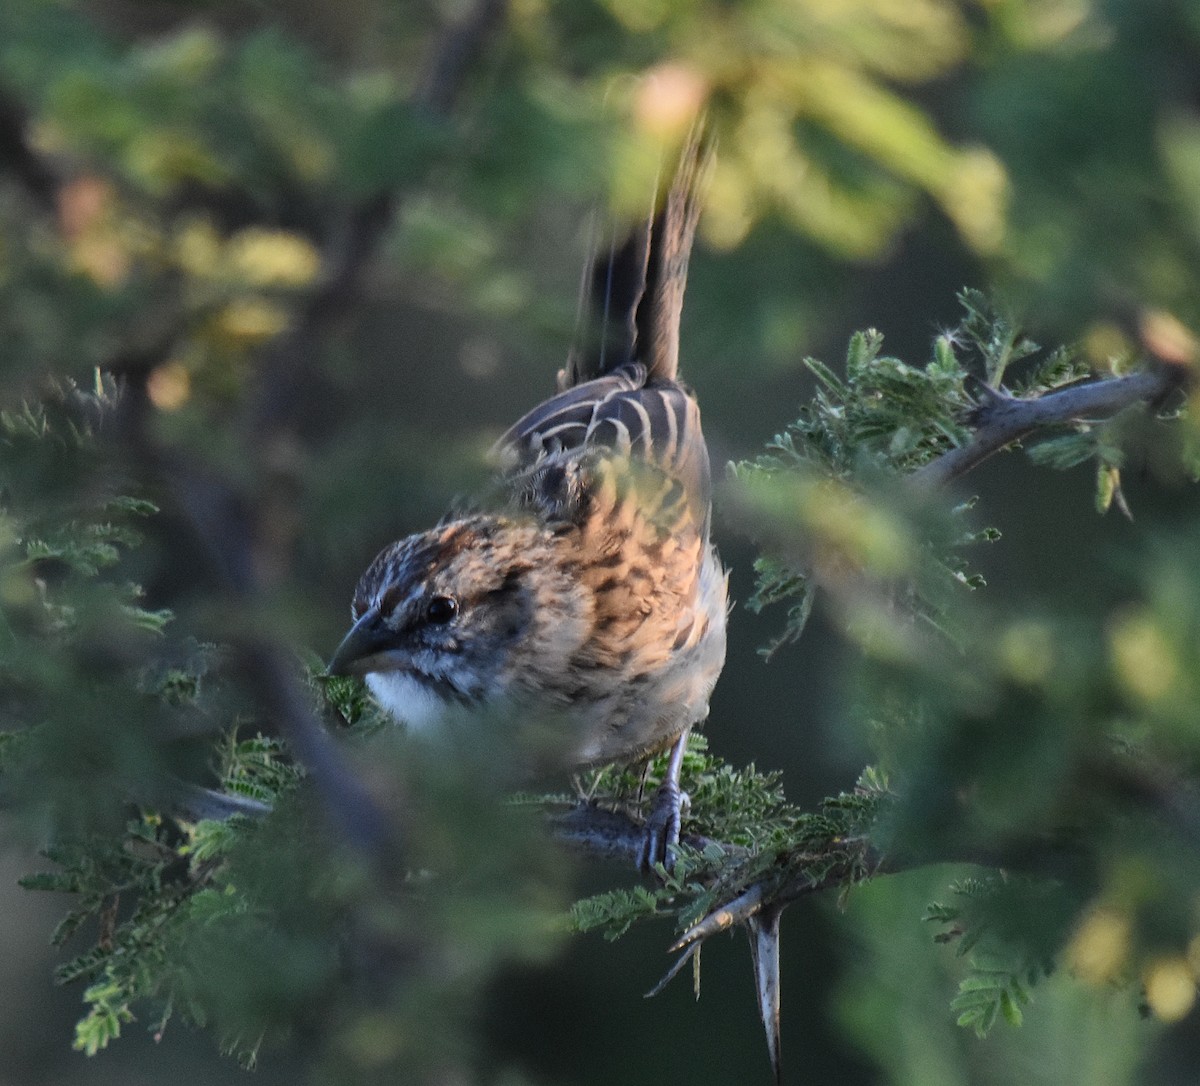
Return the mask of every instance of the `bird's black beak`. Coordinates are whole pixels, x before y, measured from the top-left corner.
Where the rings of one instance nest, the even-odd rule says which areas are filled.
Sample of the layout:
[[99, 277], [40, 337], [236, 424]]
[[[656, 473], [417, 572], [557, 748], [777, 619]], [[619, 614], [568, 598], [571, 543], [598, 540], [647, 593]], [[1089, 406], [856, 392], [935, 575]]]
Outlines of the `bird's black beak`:
[[358, 619], [339, 645], [327, 668], [328, 675], [339, 676], [362, 675], [377, 668], [372, 666], [377, 656], [392, 647], [395, 635], [383, 622], [378, 609], [372, 607]]

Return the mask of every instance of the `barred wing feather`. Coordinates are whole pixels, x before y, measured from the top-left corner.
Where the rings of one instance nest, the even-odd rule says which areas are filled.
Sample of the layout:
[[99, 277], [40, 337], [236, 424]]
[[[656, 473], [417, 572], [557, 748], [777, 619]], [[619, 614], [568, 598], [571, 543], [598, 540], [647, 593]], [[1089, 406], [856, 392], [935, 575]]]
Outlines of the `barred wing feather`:
[[563, 497], [564, 479], [585, 491], [593, 483], [601, 463], [628, 463], [632, 475], [665, 477], [669, 486], [639, 486], [640, 492], [653, 494], [655, 520], [673, 522], [683, 515], [707, 537], [711, 486], [709, 462], [696, 401], [675, 381], [647, 381], [645, 366], [634, 363], [564, 391], [539, 405], [514, 425], [496, 444], [494, 454], [531, 505], [558, 508], [571, 502]]

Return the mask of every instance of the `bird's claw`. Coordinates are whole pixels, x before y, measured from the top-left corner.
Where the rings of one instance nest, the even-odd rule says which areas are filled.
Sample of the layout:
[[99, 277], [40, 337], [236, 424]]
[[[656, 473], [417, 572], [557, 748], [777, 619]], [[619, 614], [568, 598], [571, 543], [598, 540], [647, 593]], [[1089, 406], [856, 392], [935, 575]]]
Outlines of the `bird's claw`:
[[680, 780], [683, 760], [687, 747], [688, 731], [684, 731], [675, 741], [671, 748], [663, 778], [645, 822], [642, 848], [639, 858], [639, 869], [645, 873], [653, 871], [660, 865], [669, 874], [673, 871], [681, 832], [681, 825], [686, 806], [690, 806], [690, 800], [680, 787]]
[[682, 821], [690, 804], [690, 799], [674, 780], [667, 779], [658, 789], [644, 825], [644, 833], [638, 867], [644, 873], [653, 872], [660, 863], [668, 874], [674, 870], [681, 833]]

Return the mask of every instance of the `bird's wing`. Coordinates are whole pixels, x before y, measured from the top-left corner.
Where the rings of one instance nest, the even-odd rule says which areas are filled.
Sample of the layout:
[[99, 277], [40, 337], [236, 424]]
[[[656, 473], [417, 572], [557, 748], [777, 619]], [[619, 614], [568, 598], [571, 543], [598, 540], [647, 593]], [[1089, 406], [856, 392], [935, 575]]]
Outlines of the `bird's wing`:
[[547, 455], [580, 449], [586, 443], [599, 411], [612, 399], [637, 392], [645, 385], [646, 375], [644, 366], [627, 365], [605, 375], [567, 389], [545, 400], [517, 421], [495, 444], [491, 454], [504, 470], [514, 473], [530, 467]]
[[675, 381], [647, 381], [645, 366], [634, 363], [566, 390], [543, 402], [521, 419], [498, 441], [493, 453], [515, 485], [524, 503], [568, 514], [577, 494], [592, 486], [601, 464], [622, 464], [639, 482], [639, 490], [652, 494], [656, 518], [669, 525], [684, 515], [707, 535], [711, 486], [709, 462], [696, 401]]

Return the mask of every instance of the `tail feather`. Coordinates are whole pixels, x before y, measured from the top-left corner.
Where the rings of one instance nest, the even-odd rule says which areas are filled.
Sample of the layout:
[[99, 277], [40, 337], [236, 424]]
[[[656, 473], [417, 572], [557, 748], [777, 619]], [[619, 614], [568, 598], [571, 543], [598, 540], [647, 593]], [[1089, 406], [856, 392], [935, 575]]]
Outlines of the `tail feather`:
[[636, 360], [646, 367], [649, 381], [672, 381], [677, 379], [680, 323], [691, 249], [700, 212], [702, 182], [711, 154], [698, 127], [685, 145], [663, 208], [624, 239], [593, 261], [591, 273], [592, 305], [600, 320], [601, 332], [599, 354], [574, 356], [560, 377], [560, 388], [568, 388], [609, 373]]
[[512, 482], [521, 502], [559, 514], [580, 487], [563, 487], [563, 467], [595, 454], [614, 453], [674, 482], [656, 501], [655, 519], [661, 524], [689, 524], [707, 540], [711, 492], [710, 465], [695, 401], [677, 381], [680, 321], [690, 252], [699, 215], [699, 178], [710, 157], [696, 132], [689, 138], [662, 211], [593, 269], [593, 288], [602, 291], [610, 334], [606, 351], [588, 367], [577, 356], [559, 375], [560, 391], [518, 420], [497, 442], [492, 453]]
[[700, 191], [701, 176], [710, 158], [701, 145], [699, 129], [693, 131], [685, 147], [668, 196], [665, 209], [655, 226], [647, 268], [646, 288], [638, 306], [636, 357], [646, 366], [650, 380], [676, 381], [678, 372], [680, 325], [690, 255], [701, 208]]

